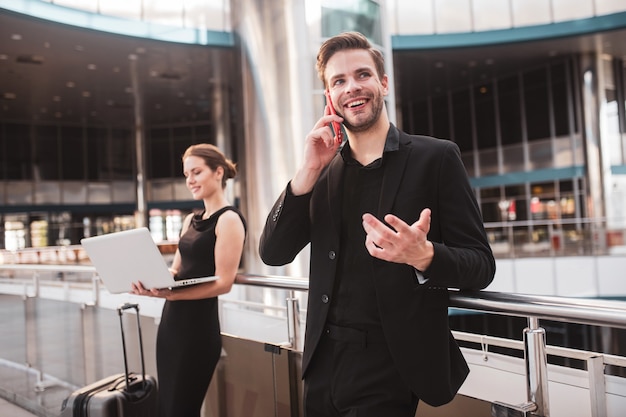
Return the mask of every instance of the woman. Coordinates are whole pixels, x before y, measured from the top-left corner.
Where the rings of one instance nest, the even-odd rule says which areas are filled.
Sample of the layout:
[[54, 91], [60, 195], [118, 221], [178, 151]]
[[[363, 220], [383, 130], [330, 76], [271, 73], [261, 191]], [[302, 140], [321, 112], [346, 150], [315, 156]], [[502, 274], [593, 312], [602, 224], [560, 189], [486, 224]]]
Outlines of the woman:
[[181, 279], [214, 275], [218, 277], [216, 281], [175, 289], [147, 289], [139, 282], [133, 284], [133, 294], [166, 298], [157, 335], [157, 368], [159, 387], [159, 412], [161, 417], [199, 417], [202, 404], [213, 373], [220, 356], [222, 347], [218, 312], [217, 296], [229, 292], [234, 282], [242, 254], [246, 230], [245, 220], [241, 213], [227, 201], [224, 192], [226, 180], [236, 175], [236, 166], [221, 153], [217, 147], [209, 144], [197, 144], [189, 147], [183, 155], [183, 171], [187, 185], [194, 199], [204, 201], [204, 212], [197, 214], [192, 213], [185, 218], [178, 247], [171, 268], [174, 278]]

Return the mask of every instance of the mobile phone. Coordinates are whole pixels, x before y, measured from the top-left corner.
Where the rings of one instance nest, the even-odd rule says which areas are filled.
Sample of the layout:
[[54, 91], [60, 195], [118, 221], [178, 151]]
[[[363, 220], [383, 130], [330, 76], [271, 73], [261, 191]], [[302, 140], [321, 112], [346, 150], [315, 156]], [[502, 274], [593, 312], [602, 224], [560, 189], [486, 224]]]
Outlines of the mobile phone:
[[[340, 144], [343, 142], [343, 132], [340, 123], [334, 121], [330, 123], [334, 132], [336, 141]], [[337, 114], [333, 105], [330, 94], [328, 90], [326, 90], [325, 95], [330, 112], [333, 116]]]

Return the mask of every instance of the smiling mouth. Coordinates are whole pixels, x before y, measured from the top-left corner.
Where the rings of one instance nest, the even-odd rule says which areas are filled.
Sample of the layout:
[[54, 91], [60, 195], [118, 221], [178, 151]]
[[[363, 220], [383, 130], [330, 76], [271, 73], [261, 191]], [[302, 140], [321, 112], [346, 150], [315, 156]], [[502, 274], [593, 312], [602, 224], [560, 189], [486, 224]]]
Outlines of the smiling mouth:
[[366, 100], [357, 100], [348, 104], [346, 107], [351, 109], [364, 105], [366, 102]]

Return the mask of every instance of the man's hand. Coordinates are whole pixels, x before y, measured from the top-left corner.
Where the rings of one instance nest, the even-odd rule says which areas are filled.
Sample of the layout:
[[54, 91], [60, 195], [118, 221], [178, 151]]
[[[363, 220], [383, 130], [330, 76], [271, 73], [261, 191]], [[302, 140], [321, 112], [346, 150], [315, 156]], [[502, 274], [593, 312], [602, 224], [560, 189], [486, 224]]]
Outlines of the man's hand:
[[305, 194], [311, 191], [320, 174], [323, 170], [330, 162], [336, 154], [339, 144], [334, 138], [333, 132], [330, 127], [331, 122], [342, 122], [343, 118], [335, 115], [331, 115], [328, 106], [325, 107], [325, 115], [320, 118], [305, 139], [304, 154], [303, 163], [299, 168], [291, 182], [291, 189], [294, 195], [300, 195]]
[[391, 262], [408, 264], [420, 271], [426, 270], [430, 264], [434, 255], [434, 249], [432, 243], [427, 240], [427, 235], [430, 230], [431, 212], [428, 208], [422, 211], [418, 220], [410, 226], [394, 215], [388, 214], [383, 218], [388, 226], [369, 213], [363, 214], [363, 227], [366, 233], [365, 245], [370, 255], [383, 260]]

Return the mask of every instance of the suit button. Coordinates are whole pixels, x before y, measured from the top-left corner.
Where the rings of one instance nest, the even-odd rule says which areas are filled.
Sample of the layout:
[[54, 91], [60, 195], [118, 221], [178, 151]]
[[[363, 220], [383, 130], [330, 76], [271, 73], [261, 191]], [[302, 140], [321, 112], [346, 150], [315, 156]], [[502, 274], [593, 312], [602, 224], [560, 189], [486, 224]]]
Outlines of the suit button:
[[334, 251], [330, 251], [328, 254], [329, 259], [334, 260], [336, 257], [336, 252]]
[[324, 304], [325, 302], [325, 304], [329, 302], [329, 299], [328, 295], [324, 294], [325, 295], [322, 295], [321, 299]]

